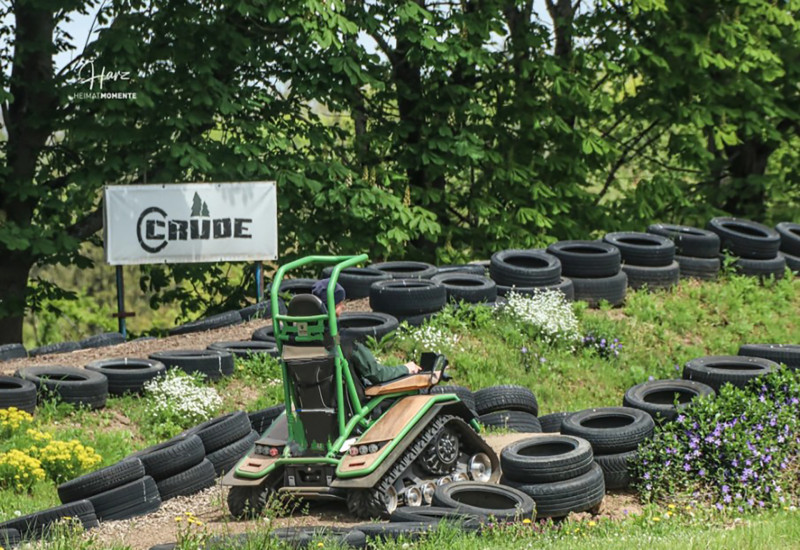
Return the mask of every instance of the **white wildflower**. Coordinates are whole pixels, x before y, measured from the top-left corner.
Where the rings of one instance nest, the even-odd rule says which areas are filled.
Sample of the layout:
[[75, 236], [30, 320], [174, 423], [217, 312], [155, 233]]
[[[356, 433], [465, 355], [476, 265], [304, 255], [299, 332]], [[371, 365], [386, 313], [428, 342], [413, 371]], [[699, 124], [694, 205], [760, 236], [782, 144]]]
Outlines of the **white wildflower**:
[[165, 376], [154, 379], [146, 383], [144, 388], [150, 402], [149, 409], [150, 414], [157, 417], [167, 414], [173, 414], [184, 419], [189, 423], [197, 423], [208, 419], [222, 406], [222, 399], [214, 388], [200, 386], [199, 382], [176, 369], [167, 372]]
[[451, 333], [439, 327], [427, 324], [410, 329], [398, 335], [401, 342], [409, 342], [413, 343], [412, 355], [416, 357], [423, 352], [432, 352], [445, 354], [454, 350], [459, 340], [459, 336]]
[[512, 291], [506, 295], [507, 302], [504, 309], [505, 313], [511, 316], [519, 322], [532, 325], [538, 330], [546, 343], [550, 344], [560, 341], [573, 342], [581, 339], [579, 329], [578, 320], [573, 311], [571, 305], [560, 291], [550, 290], [544, 290], [531, 295], [523, 295]]

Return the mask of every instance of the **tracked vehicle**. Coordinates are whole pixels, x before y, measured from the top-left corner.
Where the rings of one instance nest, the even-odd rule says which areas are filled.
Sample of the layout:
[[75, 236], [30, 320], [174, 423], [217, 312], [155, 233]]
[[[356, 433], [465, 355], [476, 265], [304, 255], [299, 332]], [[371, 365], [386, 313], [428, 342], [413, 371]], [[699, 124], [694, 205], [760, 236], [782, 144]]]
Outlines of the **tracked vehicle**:
[[[421, 361], [422, 371], [377, 385], [366, 385], [345, 358], [335, 313], [334, 290], [341, 270], [368, 261], [367, 255], [350, 256], [309, 256], [280, 267], [271, 287], [271, 309], [284, 386], [285, 412], [272, 423], [245, 458], [223, 478], [223, 484], [231, 487], [227, 503], [234, 518], [254, 517], [262, 512], [273, 493], [315, 500], [345, 501], [351, 513], [359, 517], [386, 517], [399, 505], [419, 506], [430, 504], [436, 485], [460, 480], [495, 481], [499, 474], [497, 455], [479, 435], [479, 426], [473, 414], [455, 394], [430, 394], [430, 389], [446, 377], [447, 360], [441, 355], [425, 354]], [[284, 315], [279, 313], [278, 290], [286, 272], [312, 264], [335, 265], [329, 281], [326, 304], [310, 293], [293, 296]]]

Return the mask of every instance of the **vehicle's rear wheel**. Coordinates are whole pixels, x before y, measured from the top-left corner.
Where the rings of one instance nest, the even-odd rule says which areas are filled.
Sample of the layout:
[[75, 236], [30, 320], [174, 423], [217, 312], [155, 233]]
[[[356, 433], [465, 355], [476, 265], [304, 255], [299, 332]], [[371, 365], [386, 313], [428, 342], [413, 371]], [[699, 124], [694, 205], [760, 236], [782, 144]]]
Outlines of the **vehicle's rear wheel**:
[[230, 489], [227, 500], [229, 510], [232, 516], [238, 519], [251, 519], [260, 516], [265, 510], [272, 491], [268, 485], [264, 484], [257, 486], [235, 486]]

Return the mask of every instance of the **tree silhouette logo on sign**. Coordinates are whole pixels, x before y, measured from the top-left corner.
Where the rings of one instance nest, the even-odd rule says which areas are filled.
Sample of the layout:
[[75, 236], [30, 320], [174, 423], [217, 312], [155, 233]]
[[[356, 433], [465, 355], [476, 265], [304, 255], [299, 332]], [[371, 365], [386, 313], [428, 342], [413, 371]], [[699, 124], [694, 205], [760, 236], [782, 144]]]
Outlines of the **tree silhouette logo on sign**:
[[170, 218], [167, 213], [161, 208], [154, 206], [144, 209], [138, 219], [136, 232], [139, 243], [144, 251], [154, 254], [160, 252], [171, 242], [182, 241], [203, 241], [223, 239], [251, 239], [250, 224], [254, 221], [250, 218], [211, 218], [207, 203], [195, 192], [189, 219], [182, 219]]

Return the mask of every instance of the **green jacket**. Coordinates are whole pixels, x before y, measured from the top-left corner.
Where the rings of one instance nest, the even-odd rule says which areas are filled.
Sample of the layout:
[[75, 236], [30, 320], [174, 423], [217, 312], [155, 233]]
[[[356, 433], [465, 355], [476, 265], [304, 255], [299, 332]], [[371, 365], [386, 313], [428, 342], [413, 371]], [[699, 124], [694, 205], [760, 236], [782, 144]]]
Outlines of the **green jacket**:
[[404, 365], [394, 366], [388, 366], [379, 364], [370, 350], [365, 346], [359, 342], [355, 342], [349, 359], [360, 376], [373, 384], [383, 383], [409, 374], [408, 368]]

